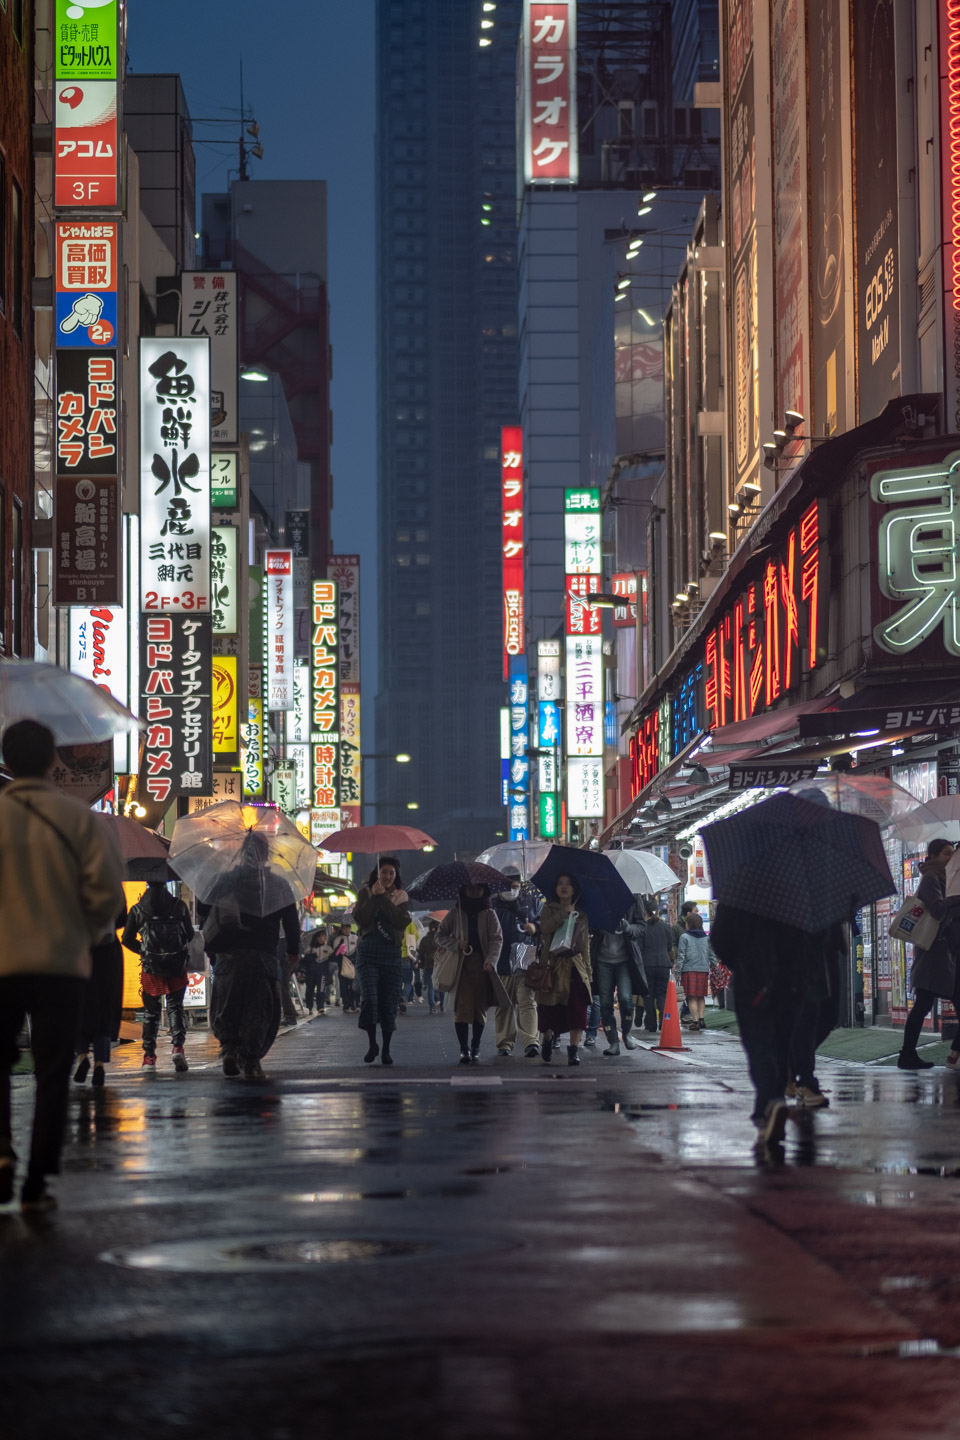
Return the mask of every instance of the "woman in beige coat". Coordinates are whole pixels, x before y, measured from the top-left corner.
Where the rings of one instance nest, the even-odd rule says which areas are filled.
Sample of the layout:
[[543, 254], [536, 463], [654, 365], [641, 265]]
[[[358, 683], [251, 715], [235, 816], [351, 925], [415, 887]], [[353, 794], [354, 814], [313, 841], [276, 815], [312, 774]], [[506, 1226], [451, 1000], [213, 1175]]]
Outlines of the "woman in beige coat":
[[468, 885], [461, 888], [457, 903], [442, 920], [437, 937], [438, 950], [458, 949], [461, 958], [458, 978], [454, 994], [454, 1021], [460, 1048], [460, 1065], [478, 1063], [481, 1039], [489, 1008], [495, 1004], [511, 1003], [495, 970], [502, 945], [501, 927], [490, 903], [491, 889], [486, 885]]
[[[553, 897], [548, 898], [538, 919], [543, 940], [542, 962], [549, 965], [552, 975], [551, 987], [538, 993], [538, 1025], [542, 1035], [541, 1055], [545, 1063], [549, 1063], [557, 1036], [569, 1031], [568, 1065], [580, 1065], [579, 1046], [586, 1024], [592, 989], [592, 973], [586, 916], [576, 908], [578, 896], [575, 884], [569, 875], [560, 875], [557, 880]], [[555, 934], [571, 915], [576, 914], [570, 944], [558, 950], [551, 949]]]

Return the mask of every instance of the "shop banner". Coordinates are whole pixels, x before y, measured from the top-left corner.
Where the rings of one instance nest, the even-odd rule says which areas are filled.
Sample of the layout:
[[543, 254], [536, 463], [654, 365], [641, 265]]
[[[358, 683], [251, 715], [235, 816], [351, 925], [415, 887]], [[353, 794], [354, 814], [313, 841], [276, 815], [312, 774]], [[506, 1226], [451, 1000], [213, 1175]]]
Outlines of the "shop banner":
[[769, 764], [748, 765], [734, 764], [730, 765], [729, 788], [733, 791], [740, 791], [754, 788], [774, 788], [785, 787], [816, 777], [820, 768], [817, 762], [806, 764]]
[[59, 475], [118, 475], [118, 416], [117, 353], [115, 349], [97, 351], [81, 349], [58, 348], [56, 354], [56, 407], [57, 429], [56, 471]]
[[616, 596], [622, 598], [624, 603], [615, 607], [613, 614], [613, 623], [616, 628], [635, 628], [637, 623], [638, 572], [618, 572], [611, 577], [611, 593]]
[[523, 75], [521, 87], [524, 133], [524, 177], [527, 184], [575, 184], [578, 178], [577, 62], [577, 0], [554, 0], [550, 3], [525, 0], [523, 26]]
[[567, 810], [569, 818], [601, 818], [604, 813], [604, 783], [602, 758], [580, 758], [570, 757], [567, 762]]
[[242, 756], [243, 768], [243, 794], [245, 799], [258, 800], [263, 798], [263, 702], [261, 696], [251, 696], [248, 701], [245, 745]]
[[141, 526], [141, 610], [204, 613], [210, 612], [210, 537], [211, 523], [209, 393], [209, 341], [172, 337], [143, 337], [140, 342], [140, 504]]
[[212, 660], [212, 715], [213, 752], [219, 764], [236, 763], [239, 759], [239, 719], [238, 662], [235, 656], [215, 656]]
[[212, 628], [210, 616], [143, 616], [140, 629], [141, 717], [146, 723], [139, 788], [154, 802], [165, 804], [182, 795], [209, 795], [213, 777], [212, 748]]
[[239, 319], [236, 271], [219, 270], [215, 271], [185, 271], [181, 277], [181, 335], [208, 340], [210, 348], [210, 388], [211, 440], [214, 445], [236, 444], [239, 438], [238, 415], [238, 351]]
[[211, 458], [211, 500], [213, 509], [235, 510], [239, 507], [238, 488], [238, 479], [239, 467], [237, 452], [214, 452]]
[[[842, 109], [841, 66], [850, 61], [841, 44], [841, 0], [809, 0], [807, 7], [809, 45], [808, 70], [810, 170], [811, 180], [809, 204], [812, 315], [811, 344], [813, 417], [807, 433], [830, 436], [848, 430], [851, 422], [846, 412], [846, 372], [849, 361], [844, 298], [845, 284], [850, 258], [846, 252], [844, 214], [843, 133], [849, 122]], [[883, 88], [890, 89], [890, 76]]]
[[121, 531], [118, 478], [114, 477], [57, 477], [54, 483], [54, 550], [53, 605], [58, 606], [114, 605], [121, 603]]
[[339, 654], [341, 683], [358, 686], [361, 682], [360, 663], [360, 558], [356, 555], [333, 555], [329, 561], [328, 576], [337, 583], [339, 603]]
[[525, 643], [524, 504], [523, 497], [523, 432], [520, 426], [508, 426], [501, 429], [501, 499], [504, 679], [508, 678], [511, 658], [523, 654]]
[[219, 635], [236, 635], [238, 631], [239, 612], [238, 607], [239, 581], [238, 566], [238, 529], [233, 526], [214, 525], [211, 530], [210, 538], [211, 574], [211, 608], [214, 634]]
[[59, 209], [77, 209], [116, 210], [119, 205], [120, 124], [117, 80], [94, 79], [81, 81], [59, 80], [55, 83], [54, 204]]
[[118, 16], [119, 0], [55, 0], [55, 75], [58, 80], [88, 81], [93, 80], [117, 80], [119, 76], [119, 33]]
[[293, 557], [290, 549], [266, 551], [264, 564], [266, 597], [265, 615], [267, 657], [267, 709], [273, 711], [287, 711], [293, 708], [294, 625], [293, 582]]
[[[804, 13], [803, 0], [771, 0], [772, 39], [771, 52], [773, 91], [774, 280], [777, 322], [775, 331], [776, 413], [779, 422], [789, 409], [805, 416], [808, 393], [809, 317], [806, 211], [807, 177], [807, 144]], [[785, 449], [788, 458], [806, 453], [800, 444]]]
[[56, 228], [56, 341], [58, 348], [102, 348], [115, 343], [118, 324], [118, 279], [119, 227], [116, 221], [57, 221]]
[[355, 823], [354, 812], [360, 808], [362, 797], [362, 768], [360, 685], [341, 683], [340, 772], [340, 795], [341, 807], [345, 815], [350, 811], [350, 820]]
[[324, 809], [339, 808], [339, 756], [340, 692], [338, 666], [339, 652], [339, 612], [337, 583], [331, 580], [316, 580], [312, 588], [312, 634], [311, 639], [312, 681], [311, 722], [313, 808]]

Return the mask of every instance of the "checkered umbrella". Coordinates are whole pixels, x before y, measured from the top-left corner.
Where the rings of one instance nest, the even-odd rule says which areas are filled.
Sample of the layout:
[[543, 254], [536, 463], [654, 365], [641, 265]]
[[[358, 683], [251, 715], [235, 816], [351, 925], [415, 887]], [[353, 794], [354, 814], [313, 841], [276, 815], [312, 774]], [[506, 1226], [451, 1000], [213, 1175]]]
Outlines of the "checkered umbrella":
[[408, 888], [408, 895], [411, 903], [428, 906], [450, 905], [456, 902], [461, 888], [467, 885], [489, 885], [493, 894], [508, 888], [515, 883], [490, 866], [477, 862], [461, 862], [457, 861], [439, 865], [419, 875]]
[[863, 816], [841, 812], [784, 792], [704, 828], [703, 832], [716, 900], [812, 933], [849, 918], [861, 907], [896, 892], [877, 823]]

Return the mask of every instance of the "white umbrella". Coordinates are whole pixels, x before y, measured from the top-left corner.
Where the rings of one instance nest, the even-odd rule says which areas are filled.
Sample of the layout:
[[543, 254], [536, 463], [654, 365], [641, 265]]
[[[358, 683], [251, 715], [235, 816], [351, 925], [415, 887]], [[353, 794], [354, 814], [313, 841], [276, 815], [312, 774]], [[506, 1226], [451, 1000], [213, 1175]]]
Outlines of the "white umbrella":
[[140, 722], [105, 690], [92, 682], [57, 665], [25, 660], [0, 661], [0, 730], [15, 722], [27, 719], [37, 721], [50, 729], [57, 744], [67, 746], [103, 742], [121, 733], [137, 731]]
[[608, 857], [633, 893], [647, 895], [678, 886], [683, 882], [656, 854], [643, 850], [609, 849], [602, 852]]
[[960, 843], [960, 796], [947, 796], [936, 798], [918, 805], [898, 820], [897, 827], [901, 837], [905, 842], [922, 846], [937, 838], [949, 839], [953, 844]]
[[478, 862], [503, 872], [504, 866], [514, 866], [518, 869], [523, 880], [527, 880], [545, 859], [551, 847], [551, 841], [524, 841], [517, 841], [500, 843], [482, 852], [476, 857]]

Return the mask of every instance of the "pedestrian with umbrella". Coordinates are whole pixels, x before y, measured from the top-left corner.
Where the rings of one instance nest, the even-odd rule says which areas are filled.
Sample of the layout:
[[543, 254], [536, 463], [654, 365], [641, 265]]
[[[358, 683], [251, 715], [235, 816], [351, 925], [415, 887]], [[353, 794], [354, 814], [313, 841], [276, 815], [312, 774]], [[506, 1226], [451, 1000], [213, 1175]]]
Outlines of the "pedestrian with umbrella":
[[[360, 889], [352, 913], [359, 932], [356, 966], [362, 1001], [358, 1025], [368, 1035], [369, 1047], [363, 1058], [366, 1064], [374, 1063], [379, 1053], [383, 1065], [392, 1066], [391, 1040], [395, 1031], [401, 994], [404, 934], [411, 921], [407, 892], [403, 889], [399, 863], [393, 856], [385, 855], [371, 872], [367, 885]], [[382, 1047], [377, 1042], [377, 1026], [381, 1031]]]
[[541, 1038], [541, 1053], [544, 1063], [549, 1063], [557, 1040], [564, 1032], [569, 1034], [567, 1053], [569, 1066], [580, 1065], [579, 1047], [586, 1025], [593, 987], [593, 977], [590, 958], [590, 940], [586, 917], [581, 908], [581, 896], [573, 877], [561, 872], [547, 894], [547, 899], [540, 913], [539, 923], [543, 944], [543, 956], [531, 977], [538, 991], [537, 1017]]
[[316, 852], [282, 813], [267, 807], [245, 807], [234, 801], [227, 801], [177, 821], [170, 849], [170, 865], [194, 891], [214, 978], [210, 1010], [211, 1029], [220, 1043], [223, 1075], [258, 1080], [265, 1078], [261, 1063], [277, 1035], [281, 1014], [277, 952], [282, 927], [288, 964], [299, 960], [300, 926], [297, 904], [312, 892], [317, 862]]
[[705, 828], [703, 835], [718, 904], [710, 935], [714, 951], [735, 976], [735, 1009], [756, 1095], [754, 1117], [763, 1147], [782, 1143], [788, 1113], [784, 1093], [791, 1064], [812, 1079], [814, 1051], [835, 1014], [846, 923], [860, 907], [895, 892], [877, 823], [862, 816], [838, 812], [798, 796], [782, 793]]
[[[960, 966], [957, 955], [956, 923], [960, 916], [960, 895], [946, 896], [946, 877], [947, 865], [954, 853], [954, 845], [944, 838], [935, 838], [927, 845], [927, 856], [920, 866], [921, 877], [916, 898], [925, 905], [927, 912], [939, 925], [934, 941], [926, 949], [915, 944], [910, 975], [915, 1000], [906, 1020], [901, 1049], [897, 1061], [898, 1068], [910, 1071], [931, 1068], [931, 1063], [918, 1055], [917, 1046], [925, 1017], [930, 1013], [938, 996], [950, 999], [960, 1015]], [[946, 1064], [956, 1068], [960, 1059], [960, 1028], [954, 1036]]]
[[454, 996], [454, 1022], [460, 1049], [460, 1065], [478, 1064], [482, 1036], [490, 1006], [510, 1005], [510, 999], [496, 969], [503, 941], [500, 923], [491, 905], [491, 889], [488, 883], [467, 883], [460, 888], [455, 905], [441, 922], [437, 938], [437, 947], [440, 952], [457, 952], [459, 960]]
[[130, 911], [124, 927], [123, 946], [141, 957], [142, 976], [141, 983], [144, 1012], [142, 1035], [143, 1054], [141, 1067], [145, 1075], [156, 1074], [157, 1042], [165, 997], [171, 1040], [173, 1067], [183, 1073], [189, 1068], [185, 1053], [186, 1025], [183, 1003], [188, 980], [188, 948], [194, 932], [189, 912], [184, 902], [170, 894], [163, 879], [149, 881], [144, 897]]

